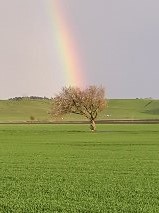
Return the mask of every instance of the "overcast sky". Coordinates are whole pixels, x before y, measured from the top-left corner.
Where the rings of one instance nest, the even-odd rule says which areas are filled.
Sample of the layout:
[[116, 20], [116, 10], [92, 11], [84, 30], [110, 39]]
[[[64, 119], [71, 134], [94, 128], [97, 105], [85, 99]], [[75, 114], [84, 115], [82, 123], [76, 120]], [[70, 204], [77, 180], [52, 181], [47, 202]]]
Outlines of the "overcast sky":
[[[159, 98], [159, 0], [58, 0], [62, 5], [68, 20], [69, 26], [74, 37], [80, 48], [80, 54], [85, 66], [85, 74], [87, 85], [95, 84], [102, 85], [106, 88], [108, 97], [111, 98], [147, 98], [145, 97]], [[32, 95], [53, 97], [65, 84], [65, 77], [63, 71], [59, 69], [59, 62], [56, 47], [56, 41], [53, 36], [51, 19], [48, 13], [48, 7], [50, 0], [0, 0], [0, 99], [4, 99], [17, 96], [28, 96]]]

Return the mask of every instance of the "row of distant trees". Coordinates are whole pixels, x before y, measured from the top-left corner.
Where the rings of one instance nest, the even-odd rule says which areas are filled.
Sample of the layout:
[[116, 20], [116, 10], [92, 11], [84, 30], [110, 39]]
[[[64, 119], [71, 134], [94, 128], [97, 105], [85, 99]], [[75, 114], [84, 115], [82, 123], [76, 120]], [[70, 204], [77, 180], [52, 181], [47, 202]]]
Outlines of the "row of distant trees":
[[49, 98], [44, 96], [45, 97], [33, 96], [24, 96], [20, 97], [16, 97], [8, 99], [10, 100], [16, 100], [14, 101], [27, 100], [25, 99], [30, 100], [51, 100]]

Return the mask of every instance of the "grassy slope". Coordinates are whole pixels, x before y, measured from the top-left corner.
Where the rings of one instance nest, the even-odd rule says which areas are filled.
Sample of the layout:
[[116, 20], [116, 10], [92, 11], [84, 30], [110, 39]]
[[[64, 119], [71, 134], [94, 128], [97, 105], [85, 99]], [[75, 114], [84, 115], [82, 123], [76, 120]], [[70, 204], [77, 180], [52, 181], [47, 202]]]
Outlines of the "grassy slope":
[[50, 101], [46, 100], [27, 100], [17, 101], [1, 100], [0, 103], [0, 121], [26, 121], [30, 120], [30, 116], [34, 116], [36, 120], [45, 121], [49, 119], [48, 111], [50, 110]]
[[53, 212], [67, 212], [71, 213], [78, 212], [132, 213], [136, 212], [145, 213], [158, 212], [159, 206], [159, 154], [159, 130], [158, 125], [98, 125], [98, 131], [95, 133], [87, 132], [88, 126], [81, 125], [0, 125], [0, 200], [0, 212], [17, 212], [15, 213], [27, 212], [31, 213], [38, 212], [52, 213]]
[[148, 119], [152, 118], [154, 118], [152, 119], [159, 118], [159, 100], [151, 100], [139, 99], [135, 99], [131, 100], [127, 99], [128, 100], [110, 100], [110, 102], [108, 104], [107, 114], [110, 114], [113, 119], [121, 118], [132, 119]]
[[[128, 100], [109, 100], [108, 107], [103, 112], [99, 114], [99, 119], [153, 119], [158, 118], [159, 120], [159, 100], [152, 100], [136, 99], [132, 100], [126, 99]], [[51, 104], [49, 100], [24, 100], [20, 101], [0, 101], [0, 122], [5, 121], [26, 121], [30, 120], [30, 116], [34, 116], [36, 120], [42, 121], [46, 121], [50, 120], [50, 115], [49, 117], [48, 113], [50, 110]], [[80, 116], [76, 115], [68, 115], [64, 117], [64, 120], [83, 120], [84, 118]], [[112, 115], [108, 117], [107, 116], [107, 115]]]

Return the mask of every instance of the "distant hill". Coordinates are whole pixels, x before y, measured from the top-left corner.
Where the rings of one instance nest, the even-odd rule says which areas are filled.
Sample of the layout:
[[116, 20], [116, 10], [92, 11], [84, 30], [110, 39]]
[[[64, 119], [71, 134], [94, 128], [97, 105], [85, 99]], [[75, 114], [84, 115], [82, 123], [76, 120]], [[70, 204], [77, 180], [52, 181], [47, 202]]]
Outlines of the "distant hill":
[[[51, 104], [51, 100], [44, 98], [24, 98], [16, 100], [17, 99], [4, 100], [0, 100], [0, 122], [16, 122], [20, 121], [24, 122], [31, 121], [37, 121], [44, 122], [51, 121], [50, 113]], [[159, 100], [143, 99], [111, 99], [108, 103], [108, 107], [104, 111], [99, 114], [98, 119], [154, 119], [159, 119]], [[73, 115], [70, 114], [63, 117], [61, 120], [67, 121], [78, 120], [86, 120], [83, 116]]]

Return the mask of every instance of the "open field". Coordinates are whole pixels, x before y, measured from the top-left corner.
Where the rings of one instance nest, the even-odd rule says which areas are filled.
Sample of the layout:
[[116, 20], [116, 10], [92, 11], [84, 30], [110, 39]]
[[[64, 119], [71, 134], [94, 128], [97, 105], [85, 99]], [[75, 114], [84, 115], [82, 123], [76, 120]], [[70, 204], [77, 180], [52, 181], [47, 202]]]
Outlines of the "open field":
[[[128, 99], [124, 100], [116, 99], [115, 100], [111, 99], [108, 103], [108, 108], [106, 108], [103, 112], [99, 114], [98, 119], [134, 119], [159, 119], [159, 100], [137, 99]], [[49, 114], [51, 106], [51, 101], [49, 100], [29, 100], [25, 99], [20, 101], [10, 100], [6, 100], [0, 101], [0, 122], [25, 122], [30, 121], [30, 117], [33, 116], [35, 120], [35, 121], [42, 122], [47, 122], [51, 120], [51, 118]], [[66, 115], [68, 116], [64, 116], [63, 121], [70, 121], [85, 120], [85, 118], [81, 116], [77, 115]]]
[[0, 212], [5, 213], [28, 213], [43, 212], [47, 213], [58, 212], [66, 212], [70, 213], [81, 212], [129, 213], [145, 213], [158, 212], [159, 204], [159, 125], [99, 125], [96, 133], [89, 132], [87, 125], [0, 125], [0, 208]]

